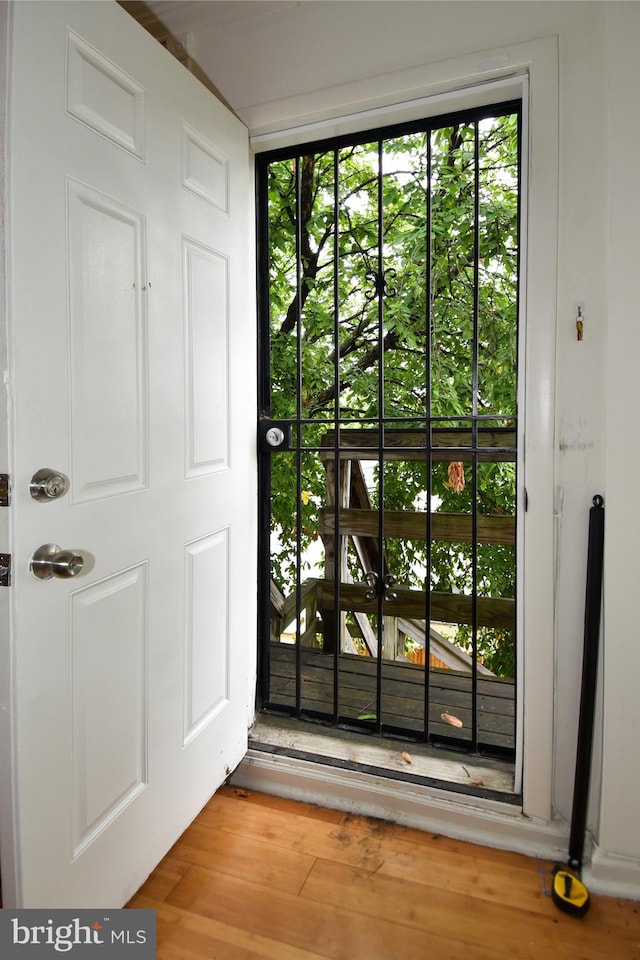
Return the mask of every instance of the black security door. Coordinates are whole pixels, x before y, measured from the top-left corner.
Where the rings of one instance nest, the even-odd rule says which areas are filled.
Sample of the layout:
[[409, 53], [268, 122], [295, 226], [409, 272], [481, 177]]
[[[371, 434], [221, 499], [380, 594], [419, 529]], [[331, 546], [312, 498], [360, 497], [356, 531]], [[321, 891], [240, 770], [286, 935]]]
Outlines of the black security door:
[[261, 420], [259, 426], [261, 510], [261, 584], [260, 687], [262, 709], [503, 756], [513, 756], [515, 736], [518, 377], [519, 103], [511, 103], [259, 156], [258, 165]]

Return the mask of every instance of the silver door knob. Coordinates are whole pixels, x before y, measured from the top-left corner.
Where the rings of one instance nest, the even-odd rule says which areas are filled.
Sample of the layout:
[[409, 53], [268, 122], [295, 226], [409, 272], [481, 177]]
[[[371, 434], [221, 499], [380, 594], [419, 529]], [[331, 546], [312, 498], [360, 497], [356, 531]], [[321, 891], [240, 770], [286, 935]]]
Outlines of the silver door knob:
[[82, 571], [84, 564], [84, 558], [79, 554], [69, 550], [65, 551], [54, 544], [44, 544], [34, 552], [30, 562], [30, 568], [35, 577], [42, 580], [53, 578], [65, 579], [74, 577]]
[[47, 468], [42, 468], [35, 473], [31, 479], [29, 488], [31, 496], [36, 500], [41, 501], [48, 501], [59, 498], [65, 495], [69, 488], [69, 480], [63, 473]]

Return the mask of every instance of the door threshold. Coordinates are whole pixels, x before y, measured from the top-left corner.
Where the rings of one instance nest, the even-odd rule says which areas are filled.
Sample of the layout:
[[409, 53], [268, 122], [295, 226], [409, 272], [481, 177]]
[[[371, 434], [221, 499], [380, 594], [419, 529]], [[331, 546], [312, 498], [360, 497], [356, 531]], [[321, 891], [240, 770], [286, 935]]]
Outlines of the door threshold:
[[460, 753], [419, 743], [394, 739], [321, 725], [293, 718], [261, 713], [249, 733], [249, 747], [257, 752], [311, 761], [364, 774], [436, 788], [441, 790], [517, 804], [522, 798], [514, 792], [514, 763]]

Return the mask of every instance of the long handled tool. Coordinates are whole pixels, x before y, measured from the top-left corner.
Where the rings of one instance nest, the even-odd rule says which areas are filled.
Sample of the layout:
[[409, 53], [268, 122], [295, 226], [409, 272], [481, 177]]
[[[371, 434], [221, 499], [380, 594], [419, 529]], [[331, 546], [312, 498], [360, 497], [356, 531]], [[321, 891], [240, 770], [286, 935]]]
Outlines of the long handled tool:
[[590, 902], [588, 890], [580, 879], [584, 846], [591, 766], [600, 624], [601, 614], [604, 549], [604, 501], [602, 496], [596, 495], [590, 510], [588, 544], [582, 679], [573, 804], [568, 856], [568, 868], [558, 865], [554, 868], [552, 878], [552, 899], [561, 910], [580, 918], [587, 912]]

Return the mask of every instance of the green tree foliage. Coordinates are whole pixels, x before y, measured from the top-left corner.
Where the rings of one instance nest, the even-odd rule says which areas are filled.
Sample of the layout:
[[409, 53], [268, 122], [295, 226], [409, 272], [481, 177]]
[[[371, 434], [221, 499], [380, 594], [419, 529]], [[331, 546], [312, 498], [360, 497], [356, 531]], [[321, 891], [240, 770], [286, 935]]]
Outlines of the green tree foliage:
[[[307, 420], [298, 439], [303, 448], [317, 447], [339, 417], [342, 427], [374, 428], [379, 415], [397, 429], [418, 428], [430, 415], [450, 427], [468, 426], [470, 415], [484, 416], [493, 428], [513, 425], [517, 414], [518, 116], [509, 114], [322, 152], [271, 162], [268, 173], [270, 274], [271, 416]], [[515, 463], [479, 463], [475, 472], [467, 462], [464, 490], [449, 486], [448, 463], [434, 461], [430, 478], [424, 461], [406, 459], [384, 463], [384, 505], [386, 510], [426, 510], [426, 490], [431, 491], [431, 509], [451, 513], [471, 513], [474, 488], [479, 515], [513, 516], [515, 512]], [[317, 538], [318, 509], [326, 503], [326, 473], [317, 451], [302, 454], [302, 500], [297, 502], [295, 454], [272, 457], [273, 577], [287, 594], [296, 578], [296, 543], [304, 550]], [[470, 543], [432, 542], [391, 540], [384, 544], [388, 565], [408, 585], [445, 592], [471, 593], [473, 573]], [[481, 543], [477, 546], [476, 575], [479, 596], [511, 597], [515, 596], [515, 549], [511, 546]], [[504, 675], [514, 675], [513, 634], [480, 628], [477, 647], [487, 666]], [[378, 505], [381, 486], [378, 467], [368, 473], [371, 504]], [[457, 641], [470, 645], [470, 628], [459, 626]], [[363, 578], [351, 551], [353, 576]]]

